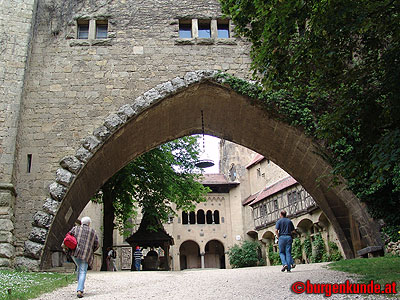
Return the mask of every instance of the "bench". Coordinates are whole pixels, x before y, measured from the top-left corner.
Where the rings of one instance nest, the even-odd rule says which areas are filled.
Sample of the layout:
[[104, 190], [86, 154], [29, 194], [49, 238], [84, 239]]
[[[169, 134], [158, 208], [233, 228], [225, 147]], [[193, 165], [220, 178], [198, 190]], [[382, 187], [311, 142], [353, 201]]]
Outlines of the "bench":
[[384, 254], [383, 247], [381, 246], [370, 246], [366, 247], [357, 251], [357, 255], [364, 258], [373, 257], [383, 256]]

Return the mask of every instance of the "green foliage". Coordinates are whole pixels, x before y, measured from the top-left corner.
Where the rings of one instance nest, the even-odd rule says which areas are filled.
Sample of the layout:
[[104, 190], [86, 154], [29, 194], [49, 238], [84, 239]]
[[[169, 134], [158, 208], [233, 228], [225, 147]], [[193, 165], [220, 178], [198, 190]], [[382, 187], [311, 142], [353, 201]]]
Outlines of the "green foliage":
[[296, 238], [293, 240], [292, 249], [292, 255], [293, 259], [302, 259], [302, 246], [300, 238]]
[[[116, 224], [121, 234], [130, 226], [128, 220], [135, 217], [140, 207], [151, 219], [166, 222], [170, 215], [176, 215], [171, 204], [175, 205], [177, 210], [192, 211], [197, 203], [205, 201], [205, 196], [209, 190], [200, 183], [201, 171], [195, 165], [200, 154], [196, 136], [188, 136], [167, 143], [145, 153], [131, 162], [109, 179], [95, 196], [92, 201], [102, 202], [103, 196], [103, 191], [111, 191], [115, 212]], [[153, 224], [151, 230], [157, 230], [157, 224]]]
[[9, 270], [0, 270], [0, 299], [17, 299], [22, 300], [35, 298], [44, 293], [53, 291], [57, 288], [69, 285], [70, 284], [75, 281], [75, 276], [71, 274], [45, 273]]
[[312, 243], [313, 248], [315, 253], [312, 255], [311, 260], [314, 263], [318, 263], [323, 261], [323, 257], [327, 258], [326, 257], [326, 255], [325, 244], [322, 237], [320, 233], [314, 235], [314, 240]]
[[300, 0], [281, 1], [263, 0], [220, 0], [223, 12], [234, 21], [236, 33], [248, 39], [252, 43], [251, 54], [254, 78], [263, 85], [263, 91], [256, 87], [256, 92], [246, 85], [233, 85], [238, 91], [260, 100], [271, 113], [289, 124], [303, 128], [305, 133], [317, 140], [321, 146], [320, 153], [333, 167], [332, 183], [339, 183], [343, 178], [356, 196], [366, 203], [369, 211], [374, 218], [383, 218], [388, 227], [399, 227], [400, 187], [400, 66], [400, 2], [388, 0], [379, 1], [369, 0], [308, 1]]
[[235, 245], [228, 250], [229, 261], [233, 268], [251, 267], [259, 265], [263, 265], [265, 264], [258, 254], [261, 248], [260, 243], [252, 241], [245, 241], [240, 245]]
[[273, 247], [271, 243], [268, 248], [268, 255], [271, 265], [280, 265], [281, 263], [281, 261], [279, 253], [273, 251]]
[[309, 262], [310, 260], [311, 262], [312, 254], [312, 244], [311, 239], [308, 235], [303, 242], [303, 247], [307, 258]]
[[334, 242], [330, 241], [329, 240], [328, 245], [330, 254], [328, 258], [328, 260], [323, 260], [326, 261], [338, 261], [343, 259], [342, 255], [338, 247]]

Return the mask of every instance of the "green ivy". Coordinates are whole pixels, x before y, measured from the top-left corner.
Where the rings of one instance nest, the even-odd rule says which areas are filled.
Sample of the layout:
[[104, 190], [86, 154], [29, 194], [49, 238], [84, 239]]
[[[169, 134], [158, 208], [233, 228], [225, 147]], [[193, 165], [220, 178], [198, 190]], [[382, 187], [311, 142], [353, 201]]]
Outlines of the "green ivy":
[[310, 263], [312, 256], [312, 244], [310, 236], [307, 236], [303, 242], [303, 247], [307, 258]]
[[273, 246], [271, 243], [268, 248], [268, 255], [271, 265], [280, 265], [281, 263], [281, 261], [279, 253], [273, 251]]
[[293, 240], [292, 249], [292, 255], [293, 259], [302, 259], [302, 246], [300, 238], [296, 238]]
[[315, 235], [314, 236], [314, 242], [313, 240], [312, 245], [313, 247], [315, 252], [313, 256], [312, 254], [311, 261], [314, 263], [318, 263], [323, 261], [323, 258], [327, 259], [326, 254], [325, 244], [323, 239], [320, 233], [319, 233]]

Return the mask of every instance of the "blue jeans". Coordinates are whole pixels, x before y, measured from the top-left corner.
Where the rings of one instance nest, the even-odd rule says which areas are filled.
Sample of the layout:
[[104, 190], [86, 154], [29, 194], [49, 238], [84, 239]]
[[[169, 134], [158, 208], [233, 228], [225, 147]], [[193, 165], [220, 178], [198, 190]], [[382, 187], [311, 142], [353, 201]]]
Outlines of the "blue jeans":
[[78, 284], [77, 291], [84, 291], [84, 285], [86, 278], [87, 271], [88, 267], [88, 263], [85, 261], [76, 257], [72, 256], [72, 258], [77, 266], [77, 278]]
[[292, 242], [293, 241], [291, 236], [285, 235], [279, 237], [279, 244], [280, 256], [282, 264], [283, 265], [287, 265], [287, 270], [289, 270], [290, 272], [291, 266], [294, 262], [291, 254]]
[[135, 267], [136, 271], [140, 271], [141, 260], [135, 260]]

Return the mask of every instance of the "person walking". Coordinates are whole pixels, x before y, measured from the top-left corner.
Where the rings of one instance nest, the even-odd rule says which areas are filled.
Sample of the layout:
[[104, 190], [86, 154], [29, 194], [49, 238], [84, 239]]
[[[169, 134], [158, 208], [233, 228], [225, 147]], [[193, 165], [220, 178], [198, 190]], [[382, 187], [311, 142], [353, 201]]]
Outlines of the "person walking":
[[94, 257], [94, 253], [99, 247], [98, 237], [95, 230], [90, 227], [91, 219], [88, 217], [83, 217], [81, 220], [81, 226], [75, 226], [71, 229], [69, 233], [75, 237], [77, 241], [77, 246], [72, 252], [71, 256], [77, 266], [77, 277], [78, 281], [77, 292], [77, 298], [83, 298], [84, 286], [88, 267], [92, 268]]
[[142, 256], [142, 252], [139, 246], [136, 246], [136, 249], [134, 253], [134, 257], [135, 267], [136, 271], [140, 271], [141, 262]]
[[278, 237], [279, 248], [281, 261], [283, 266], [281, 270], [283, 273], [286, 269], [287, 272], [291, 272], [291, 269], [295, 267], [295, 265], [291, 253], [292, 244], [293, 240], [292, 238], [292, 234], [295, 230], [293, 223], [290, 219], [286, 218], [287, 212], [283, 209], [280, 214], [280, 218], [276, 224], [276, 234]]
[[108, 247], [107, 250], [107, 270], [110, 271], [117, 271], [116, 262], [115, 263], [116, 256], [116, 252], [112, 247]]

